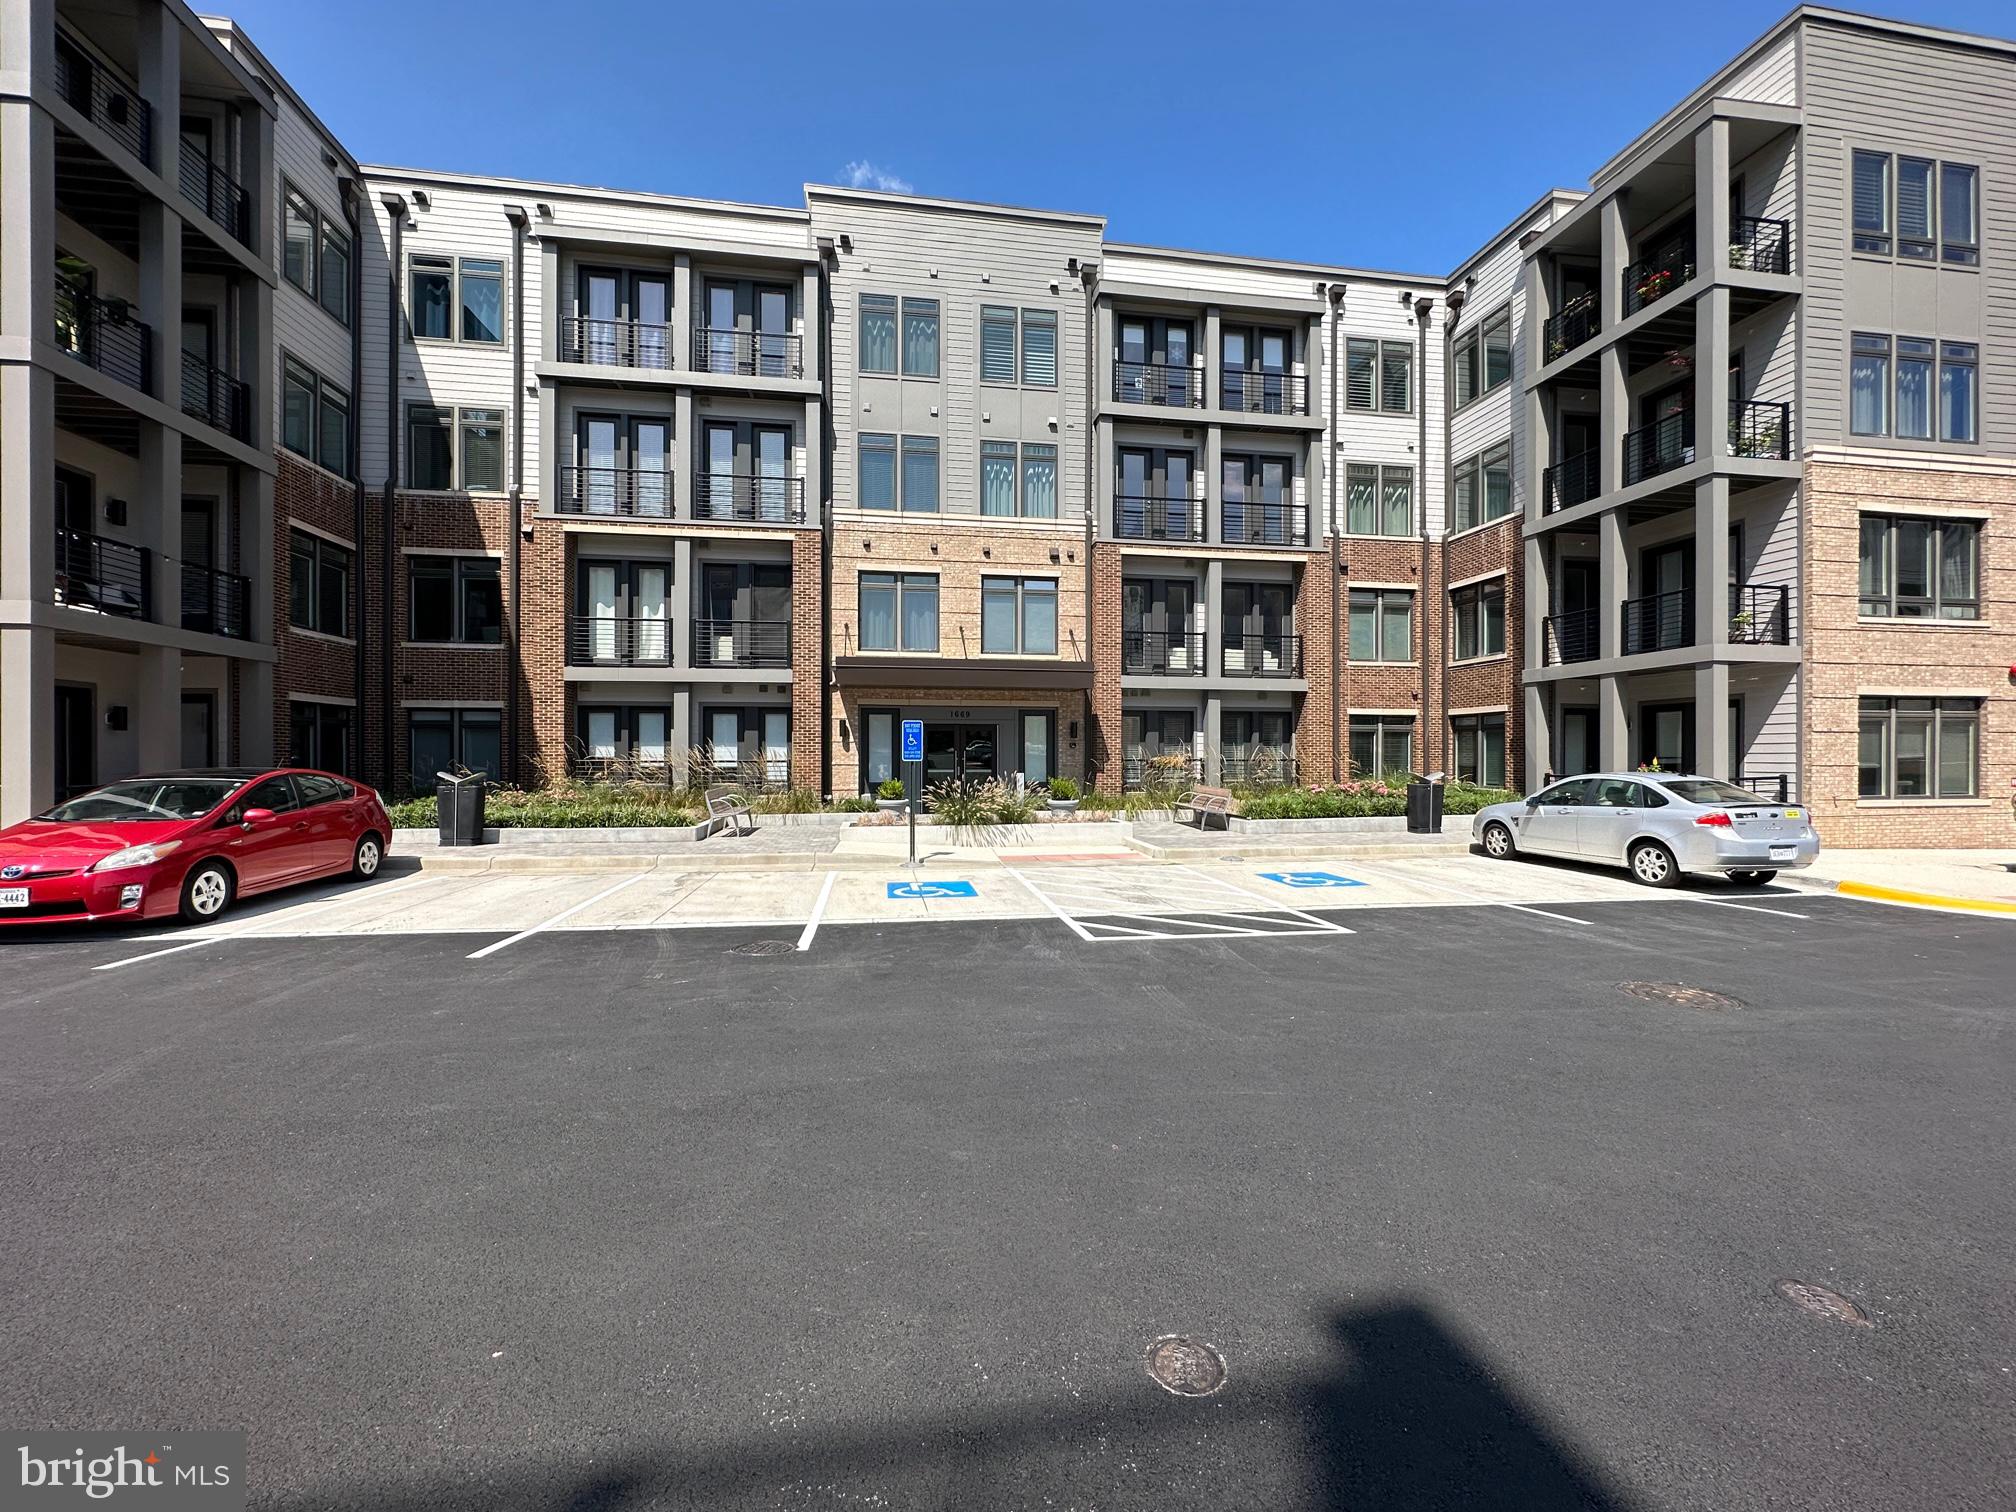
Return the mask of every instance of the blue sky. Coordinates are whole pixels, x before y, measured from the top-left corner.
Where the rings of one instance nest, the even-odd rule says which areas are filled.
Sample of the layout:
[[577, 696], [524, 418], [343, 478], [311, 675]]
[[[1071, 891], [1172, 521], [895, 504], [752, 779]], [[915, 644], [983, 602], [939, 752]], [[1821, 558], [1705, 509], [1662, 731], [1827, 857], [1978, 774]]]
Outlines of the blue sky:
[[[805, 182], [871, 182], [927, 194], [1105, 213], [1115, 239], [1444, 274], [1548, 186], [1585, 184], [1588, 172], [1790, 8], [1779, 0], [1682, 0], [1677, 6], [1570, 6], [1554, 11], [1498, 0], [1423, 5], [1251, 0], [1246, 5], [1160, 4], [789, 4], [752, 0], [718, 8], [654, 0], [341, 0], [210, 0], [234, 15], [360, 160], [794, 205]], [[1882, 0], [1885, 14], [1964, 30], [2016, 34], [2011, 0]]]

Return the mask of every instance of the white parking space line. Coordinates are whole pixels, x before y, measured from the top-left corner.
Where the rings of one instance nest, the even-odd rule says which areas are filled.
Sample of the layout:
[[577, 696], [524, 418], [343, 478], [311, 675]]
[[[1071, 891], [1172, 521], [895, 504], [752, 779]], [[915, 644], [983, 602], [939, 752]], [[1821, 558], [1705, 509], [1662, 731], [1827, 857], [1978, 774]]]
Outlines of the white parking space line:
[[823, 881], [811, 916], [800, 935], [795, 948], [800, 952], [808, 951], [816, 935], [837, 879], [837, 872], [828, 872]]
[[201, 939], [95, 966], [90, 969], [96, 971], [113, 970], [157, 959], [213, 943], [211, 936]]
[[1053, 915], [1068, 926], [1083, 940], [1089, 941], [1095, 938], [1068, 913], [1016, 868], [1003, 866], [1003, 871], [1013, 878]]
[[1764, 907], [1754, 904], [1687, 895], [1691, 901], [1712, 906], [1739, 909], [1775, 916], [1804, 920], [1810, 919], [1809, 915], [1787, 909]]
[[636, 874], [553, 916], [518, 933], [469, 953], [466, 959], [474, 960], [486, 958], [512, 945], [548, 929], [601, 901], [653, 875], [649, 871]]
[[[1447, 896], [1472, 905], [1502, 908], [1590, 928], [1593, 922], [1527, 905], [1492, 898], [1449, 886], [1444, 883], [1427, 881], [1410, 872], [1397, 873], [1398, 879], [1410, 885]], [[1396, 875], [1360, 862], [1360, 869], [1373, 876], [1385, 873], [1392, 881]]]
[[1210, 875], [1178, 867], [1151, 876], [1132, 872], [1123, 879], [1107, 879], [1098, 874], [1046, 875], [1041, 885], [1014, 868], [1003, 868], [1052, 913], [1085, 940], [1253, 939], [1292, 936], [1349, 934], [1355, 932], [1332, 921], [1283, 904]]
[[303, 907], [279, 907], [256, 916], [248, 923], [236, 929], [219, 927], [213, 932], [177, 945], [93, 967], [93, 970], [117, 969], [193, 949], [209, 944], [251, 937], [277, 937], [285, 931], [270, 932], [262, 927], [268, 919], [290, 924], [294, 919], [323, 912], [330, 908], [368, 896], [377, 898], [407, 889], [435, 878], [416, 876], [394, 884], [377, 886], [358, 891], [346, 891], [338, 896], [322, 899]]

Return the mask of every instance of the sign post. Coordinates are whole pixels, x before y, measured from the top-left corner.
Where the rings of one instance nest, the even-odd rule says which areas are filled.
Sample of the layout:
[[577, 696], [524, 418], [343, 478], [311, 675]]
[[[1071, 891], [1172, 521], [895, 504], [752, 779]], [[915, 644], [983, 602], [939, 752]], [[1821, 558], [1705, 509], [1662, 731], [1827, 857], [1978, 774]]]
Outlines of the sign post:
[[909, 863], [914, 872], [917, 863], [916, 815], [921, 795], [921, 768], [923, 757], [923, 725], [921, 720], [906, 719], [901, 723], [901, 757], [905, 771], [909, 842]]

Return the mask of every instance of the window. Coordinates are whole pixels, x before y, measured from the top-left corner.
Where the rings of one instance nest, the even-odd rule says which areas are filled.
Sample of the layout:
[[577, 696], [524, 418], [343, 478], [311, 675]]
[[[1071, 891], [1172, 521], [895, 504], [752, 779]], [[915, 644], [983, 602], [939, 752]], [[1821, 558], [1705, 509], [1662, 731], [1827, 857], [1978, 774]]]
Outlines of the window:
[[1861, 516], [1858, 573], [1859, 611], [1863, 616], [1974, 620], [1979, 618], [1979, 522], [1902, 516], [1893, 517], [1866, 513]]
[[1865, 698], [1859, 700], [1858, 749], [1858, 796], [1867, 799], [1962, 799], [1977, 796], [1981, 703], [1975, 699]]
[[1022, 515], [1032, 518], [1056, 518], [1058, 507], [1057, 447], [1051, 443], [1026, 443], [1022, 443]]
[[1412, 612], [1414, 597], [1412, 591], [1394, 590], [1352, 589], [1349, 596], [1349, 660], [1356, 662], [1409, 662], [1412, 658]]
[[937, 437], [905, 435], [901, 441], [902, 467], [901, 509], [905, 512], [936, 512], [940, 508], [939, 485], [939, 445]]
[[342, 638], [350, 636], [350, 584], [353, 556], [352, 550], [296, 528], [290, 531], [289, 624], [295, 627]]
[[1854, 252], [1882, 256], [1925, 262], [1938, 261], [1959, 266], [1979, 265], [1979, 174], [1976, 166], [1858, 149], [1852, 155], [1852, 245]]
[[1058, 642], [1057, 584], [1055, 579], [982, 577], [981, 653], [985, 654], [1056, 655]]
[[1502, 577], [1455, 589], [1450, 592], [1454, 660], [1467, 660], [1502, 654], [1505, 649], [1505, 582]]
[[491, 708], [452, 709], [440, 708], [415, 708], [408, 711], [410, 789], [417, 794], [433, 793], [437, 783], [436, 773], [462, 768], [496, 780], [502, 775], [501, 711]]
[[1057, 505], [1057, 447], [1047, 443], [1026, 443], [1018, 444], [1006, 441], [982, 442], [980, 491], [981, 513], [987, 516], [1005, 517], [1056, 518]]
[[1407, 537], [1415, 532], [1412, 493], [1413, 467], [1354, 463], [1347, 466], [1344, 534]]
[[408, 486], [413, 489], [446, 490], [454, 488], [452, 433], [454, 414], [453, 409], [424, 405], [409, 405], [407, 411]]
[[939, 302], [935, 299], [905, 297], [902, 301], [903, 326], [902, 335], [902, 371], [907, 376], [936, 378], [939, 374]]
[[863, 432], [859, 437], [859, 507], [866, 509], [894, 510], [897, 506], [897, 488], [895, 464], [896, 440], [895, 435]]
[[504, 488], [503, 433], [503, 414], [501, 410], [465, 408], [460, 411], [458, 424], [460, 439], [461, 487], [471, 491], [500, 491]]
[[1979, 344], [1900, 336], [1894, 339], [1884, 333], [1854, 332], [1851, 339], [1850, 376], [1850, 427], [1852, 435], [1924, 440], [1934, 439], [1933, 393], [1937, 393], [1937, 440], [1971, 445], [1977, 440]]
[[1466, 332], [1453, 345], [1453, 406], [1460, 408], [1509, 381], [1511, 374], [1511, 312], [1508, 306]]
[[287, 760], [290, 765], [310, 767], [348, 775], [353, 769], [351, 759], [352, 710], [350, 706], [296, 699], [290, 701], [291, 744]]
[[1389, 413], [1412, 413], [1412, 384], [1413, 350], [1409, 343], [1383, 342], [1381, 348], [1379, 409]]
[[862, 573], [860, 580], [861, 650], [867, 651], [937, 652], [938, 646], [938, 578], [931, 574]]
[[283, 392], [282, 445], [338, 475], [348, 477], [351, 415], [349, 394], [292, 357], [283, 357]]
[[1412, 740], [1414, 721], [1412, 715], [1352, 715], [1349, 722], [1349, 753], [1352, 775], [1359, 777], [1413, 773]]
[[893, 296], [863, 293], [860, 297], [860, 371], [865, 374], [894, 374], [898, 372], [896, 331], [897, 303]]
[[1505, 715], [1500, 713], [1457, 717], [1451, 719], [1454, 753], [1454, 774], [1457, 780], [1488, 787], [1503, 787], [1505, 778]]
[[503, 264], [497, 260], [414, 253], [409, 259], [409, 327], [414, 340], [500, 344], [504, 338]]
[[989, 305], [981, 308], [980, 381], [992, 384], [1017, 384], [1038, 387], [1057, 386], [1057, 315], [1052, 311]]
[[493, 557], [417, 556], [408, 557], [410, 639], [415, 642], [438, 643], [495, 644], [501, 642], [501, 597], [500, 562]]
[[1017, 446], [1013, 442], [986, 441], [982, 445], [981, 468], [981, 514], [989, 516], [1013, 516], [1016, 511]]
[[590, 774], [614, 771], [623, 775], [637, 773], [662, 774], [668, 766], [672, 712], [669, 704], [605, 705], [582, 704], [577, 710], [577, 734], [582, 750], [581, 763]]
[[1017, 379], [1017, 311], [1011, 307], [983, 306], [981, 314], [981, 381], [991, 383], [1013, 384]]
[[1057, 385], [1057, 357], [1058, 323], [1056, 312], [1025, 309], [1022, 313], [1022, 383], [1027, 386], [1053, 387]]
[[1412, 408], [1413, 349], [1409, 343], [1350, 337], [1346, 343], [1345, 401], [1347, 409], [1409, 414]]
[[1459, 532], [1508, 515], [1512, 508], [1509, 442], [1505, 443], [1458, 465], [1454, 475], [1455, 493], [1452, 509], [1452, 530]]
[[346, 327], [351, 324], [352, 237], [340, 221], [324, 214], [292, 184], [283, 181], [283, 277]]

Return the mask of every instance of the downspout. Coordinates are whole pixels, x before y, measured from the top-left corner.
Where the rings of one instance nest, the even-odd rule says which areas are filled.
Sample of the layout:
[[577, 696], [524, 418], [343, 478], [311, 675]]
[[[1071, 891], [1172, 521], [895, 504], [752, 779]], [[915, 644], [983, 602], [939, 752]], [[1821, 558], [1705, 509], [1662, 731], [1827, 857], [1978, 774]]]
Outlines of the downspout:
[[393, 683], [393, 559], [396, 549], [395, 490], [399, 469], [399, 362], [403, 228], [408, 206], [403, 196], [389, 192], [379, 198], [391, 221], [386, 348], [386, 472], [382, 497], [381, 602], [384, 624], [381, 649], [380, 788], [390, 794], [394, 789], [393, 735], [395, 690]]
[[[1447, 609], [1446, 584], [1450, 575], [1447, 557], [1447, 543], [1452, 524], [1449, 514], [1449, 501], [1453, 499], [1452, 418], [1445, 402], [1443, 423], [1444, 435], [1444, 483], [1445, 513], [1442, 551], [1438, 555], [1438, 603], [1446, 617]], [[1447, 313], [1444, 329], [1445, 389], [1453, 352], [1454, 330], [1467, 299], [1467, 289], [1460, 286], [1449, 291], [1445, 298]], [[1448, 680], [1446, 674], [1439, 679], [1438, 736], [1446, 745], [1450, 726]], [[1451, 753], [1445, 749], [1442, 754], [1442, 765], [1446, 770], [1452, 763]], [[1445, 655], [1450, 642], [1446, 630], [1441, 645]]]
[[[349, 296], [351, 345], [349, 384], [356, 412], [350, 427], [346, 456], [353, 494], [352, 541], [361, 552], [368, 528], [366, 487], [361, 476], [361, 423], [364, 331], [362, 316], [363, 272], [362, 187], [355, 179], [342, 180], [343, 205], [355, 252], [351, 259]], [[352, 623], [355, 630], [353, 695], [358, 716], [352, 738], [359, 748], [353, 753], [356, 773], [364, 773], [362, 713], [367, 685], [369, 623], [366, 612], [365, 573], [359, 570], [352, 575], [355, 611]]]
[[1326, 475], [1326, 517], [1329, 553], [1332, 693], [1331, 704], [1332, 784], [1342, 780], [1345, 699], [1348, 692], [1348, 675], [1344, 633], [1341, 621], [1343, 560], [1337, 513], [1338, 463], [1333, 432], [1339, 412], [1339, 359], [1341, 318], [1345, 286], [1333, 283], [1319, 292], [1326, 294], [1330, 305], [1329, 359], [1328, 366], [1329, 392], [1325, 426], [1321, 434]]
[[[1414, 312], [1417, 323], [1417, 400], [1419, 475], [1417, 511], [1420, 534], [1420, 578], [1424, 599], [1435, 606], [1438, 625], [1442, 622], [1444, 607], [1440, 597], [1429, 598], [1433, 578], [1428, 526], [1427, 473], [1428, 453], [1428, 321], [1434, 302], [1429, 296], [1414, 299]], [[1438, 639], [1435, 659], [1428, 656], [1424, 637], [1422, 669], [1423, 748], [1421, 754], [1421, 772], [1425, 774], [1437, 764], [1430, 757], [1439, 750], [1441, 734], [1439, 723], [1430, 734], [1429, 719], [1437, 704], [1430, 691], [1431, 683], [1439, 689], [1443, 680], [1437, 676], [1447, 629]]]
[[[1085, 408], [1086, 426], [1082, 436], [1082, 502], [1084, 535], [1085, 643], [1087, 660], [1096, 657], [1095, 612], [1096, 585], [1094, 575], [1098, 502], [1096, 469], [1098, 392], [1096, 295], [1095, 280], [1101, 264], [1094, 261], [1079, 264], [1077, 272], [1085, 295], [1084, 336]], [[1086, 789], [1090, 790], [1095, 774], [1092, 758], [1095, 721], [1093, 699], [1088, 695], [1085, 705], [1084, 747], [1086, 754], [1082, 775]]]
[[507, 523], [510, 546], [508, 633], [505, 640], [507, 685], [506, 692], [505, 768], [515, 783], [523, 784], [520, 720], [522, 570], [524, 529], [522, 508], [524, 459], [525, 325], [523, 310], [525, 246], [528, 218], [523, 206], [507, 204], [503, 211], [513, 230], [512, 293], [512, 451]]
[[[823, 236], [819, 245], [820, 252], [817, 315], [821, 389], [820, 444], [824, 460], [821, 485], [820, 636], [819, 670], [821, 694], [819, 749], [821, 753], [820, 793], [824, 796], [833, 796], [833, 756], [832, 747], [834, 679], [829, 619], [835, 554], [832, 469], [838, 464], [833, 400], [832, 307], [830, 276], [837, 268], [837, 249]], [[860, 748], [862, 732], [853, 732], [857, 764], [857, 791], [865, 785], [858, 774], [864, 758]]]

